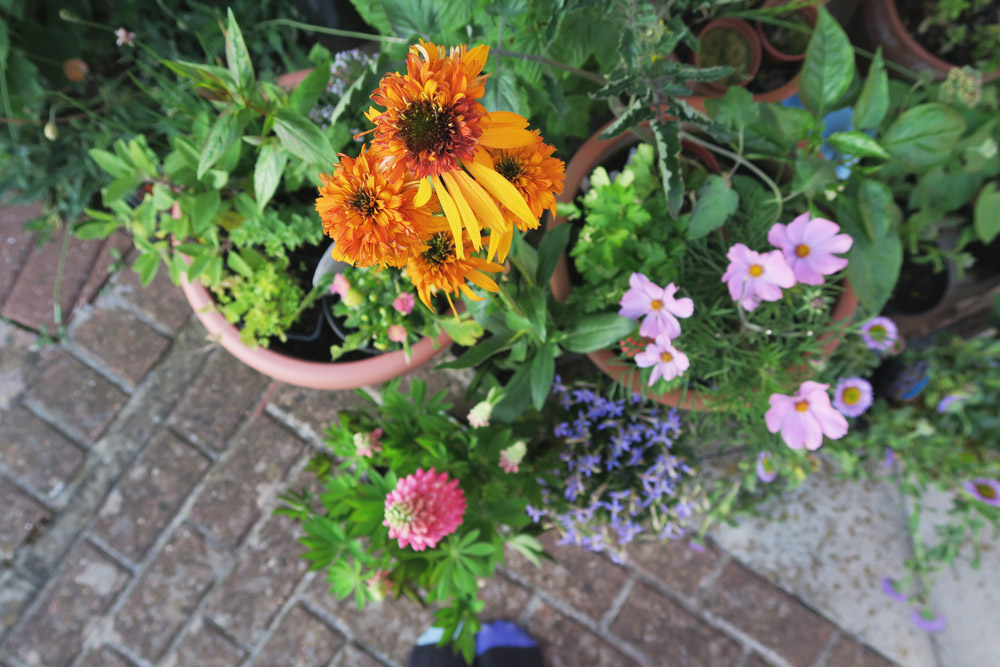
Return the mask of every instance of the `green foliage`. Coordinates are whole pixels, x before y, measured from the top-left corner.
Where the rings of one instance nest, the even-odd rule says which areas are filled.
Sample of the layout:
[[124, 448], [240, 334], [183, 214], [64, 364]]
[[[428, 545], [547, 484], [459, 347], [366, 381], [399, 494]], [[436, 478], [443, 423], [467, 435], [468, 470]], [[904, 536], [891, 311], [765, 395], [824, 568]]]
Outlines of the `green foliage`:
[[987, 0], [930, 0], [919, 5], [923, 15], [917, 26], [917, 38], [925, 42], [929, 37], [935, 41], [934, 53], [946, 61], [957, 62], [962, 65], [970, 64], [984, 72], [991, 72], [1000, 66], [1000, 51], [997, 47], [997, 37], [1000, 27], [994, 6]]

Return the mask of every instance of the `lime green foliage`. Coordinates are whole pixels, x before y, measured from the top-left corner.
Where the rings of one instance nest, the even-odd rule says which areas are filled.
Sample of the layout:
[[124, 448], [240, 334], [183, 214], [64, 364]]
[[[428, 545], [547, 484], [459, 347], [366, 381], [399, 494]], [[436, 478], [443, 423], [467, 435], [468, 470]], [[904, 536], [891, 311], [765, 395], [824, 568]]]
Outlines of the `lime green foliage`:
[[251, 347], [267, 346], [269, 338], [276, 337], [284, 341], [284, 333], [292, 324], [300, 311], [305, 292], [299, 285], [297, 280], [288, 273], [289, 259], [280, 257], [271, 261], [263, 263], [258, 270], [249, 272], [245, 276], [238, 273], [228, 275], [213, 289], [221, 312], [229, 322], [239, 325], [241, 342]]
[[924, 15], [917, 29], [917, 39], [930, 32], [943, 41], [936, 45], [935, 54], [947, 61], [970, 64], [987, 73], [1000, 67], [1000, 50], [997, 46], [1000, 28], [995, 6], [990, 0], [923, 0], [919, 8], [909, 9]]
[[[484, 608], [475, 578], [491, 576], [504, 559], [505, 543], [537, 563], [541, 547], [534, 536], [538, 533], [524, 510], [529, 503], [540, 501], [540, 488], [534, 479], [545, 450], [532, 443], [518, 473], [506, 473], [499, 465], [501, 451], [519, 439], [510, 428], [470, 428], [449, 415], [444, 391], [429, 397], [425, 381], [414, 379], [408, 392], [400, 392], [398, 379], [381, 389], [382, 405], [375, 405], [368, 395], [360, 392], [367, 404], [362, 409], [343, 411], [327, 433], [330, 452], [314, 458], [310, 468], [324, 484], [324, 491], [315, 499], [306, 491], [285, 495], [286, 507], [278, 511], [299, 518], [307, 535], [301, 540], [309, 550], [305, 555], [314, 569], [327, 571], [332, 593], [341, 599], [353, 595], [360, 608], [375, 598], [366, 583], [378, 570], [388, 571], [392, 596], [410, 596], [424, 603], [444, 603], [436, 613], [436, 624], [443, 628], [447, 638], [462, 624], [455, 644], [470, 663], [474, 653], [474, 637], [480, 625], [476, 615]], [[432, 468], [458, 480], [468, 505], [458, 530], [424, 552], [399, 547], [383, 525], [385, 498], [401, 477]], [[381, 427], [381, 449], [370, 458], [359, 455], [354, 434], [368, 434]]]

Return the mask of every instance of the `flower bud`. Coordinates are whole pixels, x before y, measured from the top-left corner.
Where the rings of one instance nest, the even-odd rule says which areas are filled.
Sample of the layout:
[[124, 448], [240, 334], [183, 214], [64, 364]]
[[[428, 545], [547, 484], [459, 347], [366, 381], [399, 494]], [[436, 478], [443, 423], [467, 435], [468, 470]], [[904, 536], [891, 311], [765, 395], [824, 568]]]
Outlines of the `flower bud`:
[[50, 121], [45, 124], [43, 131], [45, 138], [51, 141], [55, 141], [58, 138], [59, 132], [57, 125], [54, 122]]
[[356, 289], [350, 288], [342, 298], [344, 304], [350, 308], [356, 308], [363, 302], [364, 298], [363, 294]]

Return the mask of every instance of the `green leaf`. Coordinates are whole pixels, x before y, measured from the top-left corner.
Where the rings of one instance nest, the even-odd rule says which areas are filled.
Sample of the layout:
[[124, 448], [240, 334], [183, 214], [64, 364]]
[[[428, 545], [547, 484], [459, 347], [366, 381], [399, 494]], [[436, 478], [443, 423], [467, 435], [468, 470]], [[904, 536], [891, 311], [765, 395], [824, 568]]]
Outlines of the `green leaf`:
[[608, 139], [616, 137], [623, 132], [641, 123], [654, 117], [655, 113], [647, 102], [641, 96], [637, 96], [632, 99], [630, 103], [615, 120], [613, 120], [599, 136], [600, 139]]
[[182, 208], [188, 214], [191, 221], [192, 232], [196, 236], [201, 236], [205, 229], [211, 225], [221, 206], [221, 199], [219, 193], [213, 190], [204, 192], [191, 198], [190, 204], [185, 203]]
[[441, 321], [441, 326], [453, 341], [460, 345], [467, 346], [475, 345], [477, 341], [482, 335], [484, 330], [481, 325], [474, 320], [467, 320], [459, 322], [451, 318], [446, 318]]
[[991, 243], [1000, 233], [1000, 193], [995, 182], [991, 182], [982, 189], [975, 203], [974, 212], [974, 229], [979, 240], [985, 244]]
[[232, 76], [236, 81], [241, 91], [245, 91], [252, 85], [254, 78], [252, 64], [240, 29], [231, 8], [227, 8], [227, 27], [225, 39], [225, 46], [228, 68]]
[[829, 143], [836, 149], [844, 155], [858, 157], [869, 157], [887, 159], [892, 156], [874, 139], [863, 132], [857, 131], [845, 131], [831, 134], [828, 138]]
[[458, 369], [475, 367], [507, 346], [514, 335], [512, 331], [507, 333], [497, 334], [486, 340], [476, 344], [455, 360], [438, 365], [436, 369]]
[[703, 237], [724, 224], [730, 215], [736, 211], [739, 203], [739, 195], [731, 186], [729, 180], [713, 174], [708, 177], [705, 183], [698, 191], [698, 196], [690, 218], [688, 234], [690, 239], [695, 239]]
[[677, 121], [663, 122], [654, 118], [650, 123], [656, 143], [656, 151], [657, 165], [669, 211], [672, 217], [677, 218], [683, 201], [684, 191], [684, 185], [681, 172], [679, 158], [681, 147], [679, 136], [680, 125]]
[[1, 16], [0, 19], [0, 69], [5, 69], [10, 45], [9, 37], [6, 23]]
[[170, 208], [175, 200], [175, 196], [167, 186], [161, 183], [155, 183], [153, 186], [152, 199], [154, 208], [159, 211], [163, 211]]
[[88, 154], [98, 165], [102, 169], [114, 178], [120, 178], [133, 175], [134, 169], [118, 156], [105, 150], [95, 148], [89, 150]]
[[499, 74], [490, 77], [491, 86], [487, 86], [486, 93], [483, 99], [483, 104], [489, 112], [498, 111], [510, 111], [514, 113], [523, 113], [518, 92], [518, 85], [516, 73], [511, 66], [501, 67]]
[[578, 353], [587, 353], [606, 348], [614, 344], [635, 330], [637, 326], [636, 321], [621, 316], [615, 313], [604, 313], [582, 318], [568, 331], [566, 339], [562, 342], [562, 346], [570, 351]]
[[117, 222], [113, 221], [90, 221], [80, 223], [73, 228], [73, 235], [79, 239], [88, 240], [103, 238], [111, 235], [119, 226]]
[[259, 152], [254, 171], [254, 188], [258, 211], [262, 211], [273, 196], [278, 186], [289, 157], [288, 153], [282, 148], [274, 143], [267, 143], [262, 146]]
[[504, 397], [494, 408], [492, 415], [498, 422], [510, 423], [517, 419], [523, 412], [531, 398], [531, 392], [529, 387], [531, 368], [528, 364], [520, 364], [514, 374], [504, 388]]
[[227, 265], [234, 271], [245, 277], [249, 278], [253, 273], [253, 271], [249, 264], [236, 252], [230, 252], [227, 256]]
[[280, 108], [277, 112], [274, 129], [282, 146], [292, 154], [307, 162], [325, 167], [331, 166], [337, 161], [337, 157], [326, 138], [315, 124], [307, 118], [288, 109]]
[[223, 113], [214, 122], [205, 140], [205, 144], [200, 154], [196, 174], [198, 179], [202, 178], [206, 171], [213, 166], [216, 162], [235, 140], [238, 132], [238, 124], [235, 115], [228, 113]]
[[880, 312], [889, 298], [898, 278], [902, 263], [903, 250], [901, 238], [894, 231], [872, 243], [863, 230], [857, 204], [846, 196], [837, 199], [837, 219], [844, 229], [854, 240], [848, 256], [847, 276], [861, 304], [868, 312], [876, 313]]
[[824, 7], [818, 7], [818, 19], [806, 55], [801, 72], [799, 86], [799, 94], [804, 106], [821, 119], [847, 91], [850, 87], [855, 74], [855, 65], [854, 52], [849, 39], [843, 29]]
[[885, 237], [891, 230], [892, 210], [895, 204], [892, 193], [888, 186], [883, 183], [865, 178], [859, 185], [858, 196], [858, 207], [866, 238], [872, 243], [876, 243]]
[[891, 125], [883, 139], [882, 145], [895, 158], [908, 168], [915, 171], [926, 169], [948, 160], [959, 139], [966, 129], [966, 123], [962, 115], [956, 110], [943, 104], [935, 103], [928, 103], [913, 107], [905, 112]]
[[561, 224], [545, 233], [539, 245], [537, 258], [536, 283], [545, 284], [551, 279], [557, 264], [568, 243], [572, 226], [568, 224]]
[[551, 390], [555, 372], [555, 365], [556, 345], [550, 341], [541, 346], [531, 365], [531, 376], [530, 381], [531, 397], [535, 408], [541, 410], [548, 395]]
[[142, 286], [148, 286], [155, 277], [160, 264], [159, 257], [155, 254], [150, 253], [141, 255], [132, 263], [132, 270], [139, 274]]
[[298, 85], [289, 97], [289, 108], [300, 114], [306, 115], [311, 110], [325, 90], [330, 80], [330, 62], [317, 65]]
[[527, 287], [522, 294], [522, 302], [524, 311], [531, 326], [538, 335], [540, 339], [544, 342], [547, 336], [547, 300], [545, 291], [538, 287]]
[[868, 76], [854, 107], [852, 118], [854, 127], [861, 129], [867, 129], [879, 126], [884, 119], [889, 107], [888, 78], [882, 55], [881, 46], [876, 52], [868, 72]]

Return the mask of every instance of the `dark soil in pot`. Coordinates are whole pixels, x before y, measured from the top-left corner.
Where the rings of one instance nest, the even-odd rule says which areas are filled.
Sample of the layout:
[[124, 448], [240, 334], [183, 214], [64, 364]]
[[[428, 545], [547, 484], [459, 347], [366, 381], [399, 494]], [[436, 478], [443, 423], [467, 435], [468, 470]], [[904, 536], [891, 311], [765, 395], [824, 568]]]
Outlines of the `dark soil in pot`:
[[919, 315], [927, 312], [938, 306], [944, 299], [952, 285], [952, 274], [948, 267], [936, 272], [931, 264], [915, 262], [913, 255], [907, 254], [904, 258], [898, 281], [885, 308], [886, 314]]
[[[805, 54], [810, 40], [810, 33], [792, 29], [779, 25], [761, 23], [761, 30], [764, 37], [777, 49], [782, 53], [791, 56], [800, 56]], [[802, 12], [790, 12], [780, 15], [781, 20], [807, 28], [811, 28], [809, 20]]]
[[[948, 48], [948, 43], [952, 36], [949, 29], [953, 26], [924, 26], [925, 20], [933, 11], [933, 5], [939, 4], [939, 0], [923, 0], [903, 2], [896, 0], [895, 5], [901, 21], [908, 31], [917, 42], [931, 53], [957, 66], [976, 65], [975, 53], [959, 44]], [[961, 25], [995, 26], [1000, 24], [1000, 0], [993, 0], [978, 7], [965, 9], [954, 23]]]
[[801, 70], [802, 62], [791, 62], [789, 63], [763, 63], [755, 76], [746, 86], [747, 90], [754, 94], [766, 93], [780, 88], [792, 80]]

